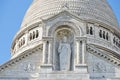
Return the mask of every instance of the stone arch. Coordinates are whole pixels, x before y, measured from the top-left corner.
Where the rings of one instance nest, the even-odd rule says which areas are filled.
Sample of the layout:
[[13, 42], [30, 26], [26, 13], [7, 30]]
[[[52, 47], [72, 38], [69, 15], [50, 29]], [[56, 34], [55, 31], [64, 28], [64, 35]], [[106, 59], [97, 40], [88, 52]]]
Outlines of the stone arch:
[[[75, 61], [75, 56], [76, 54], [74, 48], [75, 50], [76, 41], [75, 37], [79, 37], [83, 35], [84, 34], [82, 28], [81, 29], [80, 25], [74, 23], [69, 21], [59, 21], [57, 22], [49, 28], [47, 32], [47, 36], [49, 36], [53, 37], [54, 41], [53, 39], [53, 50], [52, 57], [53, 61], [52, 59], [53, 63], [52, 61], [53, 65], [53, 70], [60, 70], [60, 61], [59, 57], [58, 57], [59, 55], [57, 54], [59, 54], [57, 50], [58, 50], [60, 42], [61, 41], [62, 41], [62, 37], [60, 41], [59, 39], [58, 41], [58, 37], [56, 37], [56, 32], [62, 31], [65, 30], [71, 33], [72, 37], [71, 39], [71, 37], [67, 37], [67, 39], [69, 39], [68, 41], [71, 47], [70, 46], [71, 50], [71, 56], [72, 56], [70, 60], [70, 62], [72, 62], [70, 65], [70, 72], [72, 69], [73, 71], [75, 66], [74, 63], [75, 65], [74, 61], [75, 63], [74, 59]], [[69, 41], [70, 40], [73, 39], [70, 43]], [[59, 58], [59, 60], [57, 61], [57, 58], [58, 60]]]
[[80, 36], [83, 35], [83, 31], [80, 26], [73, 23], [74, 22], [66, 21], [61, 21], [59, 22], [58, 22], [49, 28], [48, 32], [48, 36], [54, 36], [55, 31], [62, 25], [66, 25], [73, 30], [74, 30], [76, 36]]
[[[74, 64], [75, 56], [74, 58], [75, 54], [75, 50], [74, 52], [75, 46], [75, 37], [81, 36], [82, 32], [82, 28], [81, 30], [80, 27], [75, 25], [74, 23], [66, 21], [62, 22], [58, 22], [50, 28], [48, 32], [48, 36], [52, 36], [54, 39], [53, 55], [53, 63], [54, 67], [53, 65], [53, 70], [60, 70], [60, 58], [59, 60], [60, 57], [58, 51], [59, 46], [61, 41], [62, 41], [63, 37], [60, 38], [56, 35], [61, 31], [63, 33], [65, 32], [66, 33], [66, 34], [64, 34], [62, 35], [67, 36], [68, 42], [70, 46], [71, 51], [70, 62], [73, 62], [69, 64], [70, 66], [70, 71], [73, 70], [74, 70]], [[66, 32], [69, 32], [67, 33]]]

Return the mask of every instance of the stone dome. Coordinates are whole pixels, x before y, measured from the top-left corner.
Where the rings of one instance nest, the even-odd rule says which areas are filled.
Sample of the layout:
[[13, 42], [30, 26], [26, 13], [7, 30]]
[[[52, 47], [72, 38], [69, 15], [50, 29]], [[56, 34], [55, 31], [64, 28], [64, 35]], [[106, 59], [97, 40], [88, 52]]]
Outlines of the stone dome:
[[[4, 64], [5, 65], [0, 66], [0, 72], [4, 72], [0, 74], [0, 80], [9, 80], [9, 78], [12, 80], [20, 79], [22, 80], [24, 78], [28, 80], [44, 80], [82, 80], [104, 80], [116, 80], [120, 79], [120, 75], [119, 77], [120, 71], [120, 30], [118, 26], [118, 23], [112, 10], [106, 0], [33, 0], [33, 2], [27, 12], [24, 18], [22, 25], [20, 29], [16, 34], [13, 40], [13, 43], [11, 49], [11, 60]], [[16, 75], [17, 72], [20, 75]]]
[[95, 1], [91, 0], [34, 0], [27, 12], [24, 18], [23, 22], [21, 26], [23, 28], [27, 27], [26, 25], [33, 22], [34, 21], [40, 19], [46, 19], [57, 14], [65, 9], [70, 12], [77, 15], [80, 18], [84, 20], [93, 21], [103, 23], [108, 25], [112, 27], [110, 28], [118, 29], [118, 23], [114, 14], [111, 8], [107, 2], [106, 0], [93, 0]]
[[[120, 36], [119, 26], [116, 18], [111, 8], [107, 2], [106, 0], [33, 0], [33, 1], [26, 13], [25, 17], [24, 18], [20, 29], [16, 34], [13, 40], [13, 43], [11, 48], [11, 52], [13, 57], [12, 58], [17, 56], [23, 52], [32, 48], [39, 44], [37, 44], [37, 40], [38, 41], [40, 45], [42, 43], [44, 42], [39, 42], [40, 41], [44, 40], [44, 36], [48, 33], [47, 32], [51, 32], [52, 27], [50, 30], [51, 31], [46, 31], [46, 30], [49, 30], [50, 25], [49, 23], [49, 27], [48, 27], [46, 22], [45, 24], [43, 23], [47, 20], [48, 20], [56, 15], [60, 14], [63, 12], [67, 12], [71, 14], [75, 17], [79, 18], [79, 20], [83, 21], [87, 24], [81, 26], [85, 26], [83, 28], [88, 26], [87, 23], [91, 23], [95, 25], [101, 25], [98, 27], [101, 27], [111, 31], [110, 33], [120, 37], [119, 34]], [[78, 31], [75, 32], [78, 32], [80, 30], [78, 29], [74, 29]], [[45, 29], [44, 25], [46, 26], [46, 29], [45, 31], [44, 29]], [[80, 24], [78, 24], [79, 28], [80, 26]], [[63, 24], [68, 24], [66, 23], [62, 23]], [[76, 34], [80, 34], [81, 33], [76, 33]], [[53, 25], [54, 23], [50, 24]], [[66, 17], [64, 16], [63, 16], [64, 18]], [[38, 36], [39, 33], [39, 38]], [[36, 38], [34, 37], [37, 36]], [[65, 22], [64, 20], [63, 22]], [[61, 22], [60, 24], [61, 26]], [[84, 28], [83, 30], [85, 30]], [[86, 33], [85, 31], [84, 33]], [[40, 27], [41, 26], [43, 27]], [[82, 30], [81, 31], [82, 33]]]

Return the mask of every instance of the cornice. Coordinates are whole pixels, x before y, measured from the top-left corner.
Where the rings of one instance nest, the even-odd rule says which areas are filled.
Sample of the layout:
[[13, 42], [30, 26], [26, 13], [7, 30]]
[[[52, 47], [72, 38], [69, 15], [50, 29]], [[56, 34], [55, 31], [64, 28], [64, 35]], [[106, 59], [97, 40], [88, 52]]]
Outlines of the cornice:
[[73, 13], [68, 10], [63, 10], [57, 14], [50, 17], [46, 19], [44, 19], [44, 21], [45, 23], [54, 19], [58, 18], [62, 16], [66, 16], [65, 19], [68, 17], [71, 18], [69, 17], [73, 18], [77, 19], [77, 20], [82, 22], [85, 23], [85, 20], [84, 20], [80, 18], [79, 17], [77, 14]]
[[106, 53], [102, 51], [99, 51], [101, 50], [97, 48], [93, 45], [87, 44], [87, 51], [92, 54], [100, 58], [105, 61], [106, 61], [111, 64], [119, 68], [120, 68], [120, 59], [119, 59], [112, 55]]
[[[91, 22], [92, 23], [96, 25], [97, 23], [97, 25], [101, 25], [106, 28], [108, 29], [117, 35], [120, 36], [120, 30], [118, 29], [114, 30], [116, 29], [106, 24], [98, 22], [91, 20], [84, 20], [80, 18], [79, 17], [79, 16], [74, 13], [68, 11], [68, 10], [64, 10], [59, 13], [51, 17], [44, 20], [39, 18], [39, 21], [32, 23], [29, 25], [25, 25], [28, 27], [25, 27], [21, 28], [15, 36], [13, 40], [12, 47], [13, 49], [14, 44], [15, 44], [17, 39], [27, 31], [31, 29], [37, 27], [35, 26], [40, 27], [41, 24], [42, 27], [46, 27], [45, 24], [50, 21], [54, 19], [58, 18], [62, 16], [68, 16], [69, 18], [73, 18], [79, 21], [81, 21], [86, 24], [87, 23]], [[12, 52], [12, 49], [11, 50]]]
[[26, 51], [21, 54], [15, 58], [14, 58], [10, 60], [4, 64], [0, 66], [0, 72], [3, 71], [11, 66], [12, 66], [24, 59], [29, 56], [33, 54], [37, 51], [39, 50], [42, 51], [43, 49], [43, 45], [39, 45], [37, 46], [32, 49]]
[[[114, 26], [114, 28], [111, 26], [107, 24], [103, 23], [99, 21], [91, 20], [93, 19], [85, 20], [80, 18], [77, 14], [73, 13], [68, 10], [63, 10], [57, 14], [50, 17], [46, 19], [44, 19], [38, 18], [37, 20], [33, 21], [32, 24], [28, 24], [24, 25], [27, 27], [24, 27], [20, 28], [20, 29], [16, 34], [13, 40], [17, 40], [15, 39], [17, 38], [19, 34], [23, 33], [27, 30], [33, 27], [35, 26], [33, 25], [45, 24], [45, 23], [54, 19], [60, 16], [67, 15], [73, 17], [78, 20], [83, 22], [84, 23], [89, 23], [90, 22], [96, 24], [96, 23], [110, 30], [116, 34], [116, 35], [120, 37], [119, 34], [120, 36], [120, 28], [115, 28]], [[30, 22], [28, 22], [30, 23], [32, 22]], [[38, 19], [39, 19], [39, 20], [38, 21]], [[34, 22], [35, 23], [33, 23], [33, 22]]]
[[120, 59], [120, 54], [117, 53], [112, 50], [105, 47], [93, 44], [96, 48], [103, 50], [109, 53], [109, 55], [111, 55], [118, 59]]

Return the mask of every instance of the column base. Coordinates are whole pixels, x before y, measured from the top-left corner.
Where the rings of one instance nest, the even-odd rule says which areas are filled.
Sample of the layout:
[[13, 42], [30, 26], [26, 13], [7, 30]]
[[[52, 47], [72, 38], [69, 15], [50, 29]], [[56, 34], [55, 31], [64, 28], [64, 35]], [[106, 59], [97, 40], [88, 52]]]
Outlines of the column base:
[[83, 65], [82, 63], [82, 65], [78, 65], [74, 66], [76, 67], [76, 70], [74, 71], [53, 71], [52, 69], [52, 65], [50, 64], [43, 64], [42, 66], [41, 64], [41, 69], [39, 75], [39, 80], [90, 80], [89, 75], [87, 71], [87, 65]]
[[88, 73], [88, 68], [87, 64], [77, 64], [75, 67], [75, 71], [78, 71], [82, 73]]
[[44, 72], [46, 73], [47, 71], [47, 73], [50, 72], [52, 72], [52, 64], [43, 64], [39, 67], [41, 68], [40, 71], [41, 72], [45, 73]]

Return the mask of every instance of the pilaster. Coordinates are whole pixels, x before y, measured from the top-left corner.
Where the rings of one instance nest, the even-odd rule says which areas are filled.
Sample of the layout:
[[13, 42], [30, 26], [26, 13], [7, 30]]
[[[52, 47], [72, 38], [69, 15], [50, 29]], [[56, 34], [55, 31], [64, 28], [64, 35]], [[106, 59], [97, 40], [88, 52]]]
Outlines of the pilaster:
[[43, 71], [47, 71], [45, 70], [49, 71], [50, 70], [51, 72], [52, 68], [52, 55], [53, 49], [52, 48], [53, 42], [53, 38], [51, 37], [43, 37], [43, 43], [44, 41], [43, 46], [43, 64], [41, 66], [41, 70]]
[[83, 73], [88, 73], [88, 67], [86, 61], [86, 54], [87, 56], [86, 51], [86, 37], [76, 37], [77, 53], [77, 63], [76, 61], [77, 64], [75, 66], [75, 71], [79, 71]]

